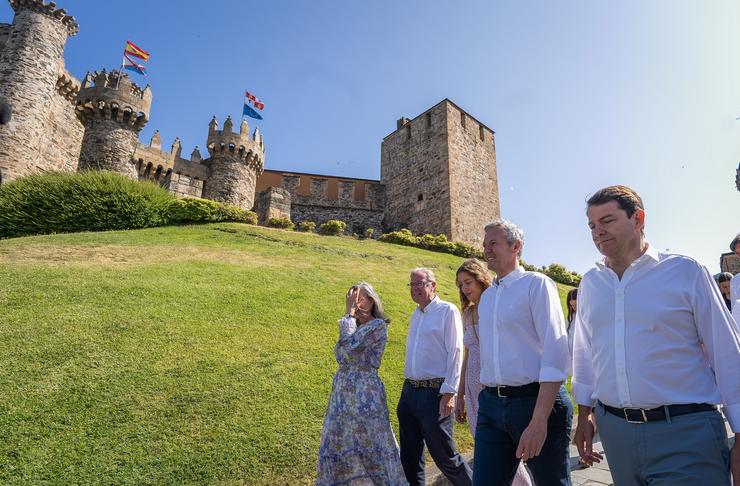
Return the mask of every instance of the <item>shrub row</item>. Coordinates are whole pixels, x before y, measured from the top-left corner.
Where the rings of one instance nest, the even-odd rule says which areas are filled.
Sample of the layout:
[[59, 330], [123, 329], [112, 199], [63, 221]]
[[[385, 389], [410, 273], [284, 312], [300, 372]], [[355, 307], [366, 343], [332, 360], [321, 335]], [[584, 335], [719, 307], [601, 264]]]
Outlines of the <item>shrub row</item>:
[[[429, 234], [414, 236], [407, 228], [402, 230], [384, 234], [380, 236], [379, 241], [415, 247], [438, 252], [448, 253], [465, 258], [483, 258], [482, 250], [468, 244], [460, 242], [452, 242], [447, 239], [446, 235], [442, 234], [436, 236]], [[555, 263], [540, 268], [520, 260], [522, 266], [527, 270], [543, 273], [557, 282], [567, 285], [578, 286], [582, 277], [578, 273], [567, 270], [563, 265]]]
[[47, 173], [21, 178], [0, 187], [0, 238], [56, 233], [88, 231], [121, 230], [160, 226], [170, 224], [227, 221], [235, 221], [256, 224], [257, 219], [255, 213], [213, 201], [189, 198], [179, 199], [158, 186], [129, 179], [114, 173], [98, 171], [88, 171], [79, 173]]

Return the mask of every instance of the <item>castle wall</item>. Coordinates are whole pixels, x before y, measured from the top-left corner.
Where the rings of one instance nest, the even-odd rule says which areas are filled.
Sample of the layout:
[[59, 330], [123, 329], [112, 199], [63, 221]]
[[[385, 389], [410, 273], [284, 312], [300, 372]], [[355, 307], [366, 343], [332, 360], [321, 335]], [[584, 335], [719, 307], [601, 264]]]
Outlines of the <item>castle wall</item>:
[[63, 68], [63, 52], [67, 37], [77, 32], [77, 25], [71, 17], [63, 15], [39, 0], [11, 4], [16, 11], [10, 33], [4, 28], [5, 36], [4, 47], [0, 53], [0, 96], [10, 105], [13, 114], [10, 123], [0, 126], [0, 183], [38, 171], [63, 170], [66, 163], [63, 158], [47, 158], [49, 149], [44, 146], [51, 141], [48, 135], [50, 121], [62, 118], [51, 114], [57, 101], [56, 83]]
[[385, 186], [385, 206], [384, 225], [387, 231], [407, 228], [415, 234], [432, 233], [436, 234], [443, 233], [452, 238], [451, 224], [447, 121], [449, 101], [445, 100], [410, 121], [403, 119], [399, 121], [396, 131], [384, 138], [381, 147], [381, 181]]
[[246, 209], [251, 210], [254, 203], [256, 175], [255, 169], [245, 162], [236, 160], [227, 154], [220, 153], [214, 155], [207, 160], [210, 176], [203, 186], [202, 197], [215, 200]]
[[[363, 234], [366, 228], [373, 228], [378, 232], [382, 231], [383, 209], [385, 202], [385, 188], [376, 181], [357, 179], [352, 180], [327, 177], [316, 175], [283, 173], [281, 187], [288, 190], [291, 194], [291, 219], [297, 223], [304, 221], [312, 221], [320, 225], [332, 219], [337, 219], [346, 222], [350, 233]], [[337, 182], [336, 197], [329, 190], [329, 182], [333, 179]], [[302, 195], [301, 186], [305, 186], [308, 181], [309, 195]], [[362, 199], [357, 198], [357, 186], [361, 186]]]
[[0, 54], [4, 47], [8, 37], [10, 34], [12, 28], [11, 24], [0, 23]]
[[480, 247], [483, 241], [483, 229], [485, 225], [500, 216], [500, 210], [496, 163], [494, 132], [480, 123], [452, 104], [447, 104], [447, 119], [449, 152], [450, 181], [451, 239], [468, 243]]
[[257, 214], [259, 224], [264, 224], [272, 218], [291, 218], [291, 195], [288, 190], [280, 187], [271, 187], [259, 193], [255, 196], [254, 210]]
[[79, 166], [80, 170], [110, 170], [135, 179], [137, 178], [136, 169], [132, 161], [138, 142], [138, 137], [136, 132], [122, 125], [117, 121], [109, 118], [104, 115], [98, 116], [96, 111], [96, 115], [88, 118], [86, 124], [82, 144]]
[[84, 133], [84, 127], [81, 121], [76, 117], [74, 100], [80, 85], [79, 81], [64, 70], [59, 76], [56, 93], [51, 99], [45, 122], [45, 139], [42, 145], [42, 151], [41, 158], [51, 164], [57, 170], [75, 172], [78, 168], [82, 141]]

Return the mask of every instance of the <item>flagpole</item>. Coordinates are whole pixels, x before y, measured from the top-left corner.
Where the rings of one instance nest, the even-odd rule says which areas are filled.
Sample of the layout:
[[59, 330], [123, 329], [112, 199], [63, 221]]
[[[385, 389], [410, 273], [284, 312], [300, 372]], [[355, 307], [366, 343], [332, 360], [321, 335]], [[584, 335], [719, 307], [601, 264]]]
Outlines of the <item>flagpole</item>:
[[124, 58], [122, 60], [121, 66], [120, 66], [118, 74], [117, 81], [115, 89], [117, 89], [119, 88], [120, 80], [122, 74], [122, 70], [125, 62], [125, 55]]

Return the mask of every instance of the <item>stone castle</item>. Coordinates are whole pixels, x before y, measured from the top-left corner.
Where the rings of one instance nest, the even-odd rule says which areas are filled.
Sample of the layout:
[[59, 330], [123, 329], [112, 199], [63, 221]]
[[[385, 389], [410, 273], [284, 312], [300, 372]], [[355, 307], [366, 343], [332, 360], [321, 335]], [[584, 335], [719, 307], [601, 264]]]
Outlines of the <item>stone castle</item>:
[[39, 171], [107, 170], [158, 184], [177, 196], [201, 197], [255, 210], [263, 221], [271, 217], [289, 217], [295, 222], [310, 220], [320, 224], [330, 219], [342, 219], [352, 232], [361, 234], [370, 227], [377, 232], [408, 228], [414, 233], [444, 233], [449, 239], [480, 245], [482, 225], [500, 215], [494, 132], [446, 98], [413, 119], [400, 118], [394, 131], [384, 138], [381, 145], [381, 181], [264, 169], [265, 143], [257, 128], [251, 133], [246, 121], [241, 121], [237, 132], [230, 117], [226, 117], [220, 130], [215, 115], [209, 124], [206, 142], [207, 158], [203, 158], [197, 146], [188, 159], [181, 155], [181, 142], [177, 137], [167, 151], [157, 131], [146, 145], [139, 142], [139, 134], [149, 120], [153, 89], [136, 85], [129, 77], [114, 70], [88, 72], [81, 82], [66, 70], [63, 55], [67, 39], [79, 32], [76, 20], [54, 4], [38, 0], [8, 0], [15, 13], [12, 24], [0, 24], [0, 96], [12, 109], [12, 120], [0, 128], [0, 184]]

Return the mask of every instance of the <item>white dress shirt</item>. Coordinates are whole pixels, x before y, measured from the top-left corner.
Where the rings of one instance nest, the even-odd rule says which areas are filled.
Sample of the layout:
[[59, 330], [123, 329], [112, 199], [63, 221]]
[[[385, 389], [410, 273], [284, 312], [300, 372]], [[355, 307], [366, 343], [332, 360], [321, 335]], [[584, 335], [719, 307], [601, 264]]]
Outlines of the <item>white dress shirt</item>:
[[579, 288], [575, 338], [573, 390], [576, 401], [580, 404], [593, 406], [596, 400], [615, 407], [653, 408], [665, 405], [696, 403], [725, 404], [724, 410], [733, 431], [740, 432], [740, 334], [709, 272], [697, 262], [686, 256], [658, 252], [649, 246], [647, 251], [627, 268], [621, 279], [602, 262], [585, 274]]
[[732, 315], [739, 326], [740, 326], [740, 272], [731, 279], [731, 301]]
[[480, 382], [487, 386], [505, 385], [510, 386], [519, 386], [534, 382], [557, 382], [566, 380], [570, 372], [571, 362], [563, 313], [556, 285], [550, 278], [540, 273], [526, 271], [520, 266], [508, 274], [498, 283], [485, 290], [478, 305], [481, 360]]
[[436, 297], [422, 310], [418, 305], [411, 317], [411, 323], [407, 339], [405, 369], [405, 378], [416, 380], [436, 378], [445, 378], [439, 393], [457, 393], [461, 371], [463, 351], [463, 335], [461, 315], [456, 306]]

